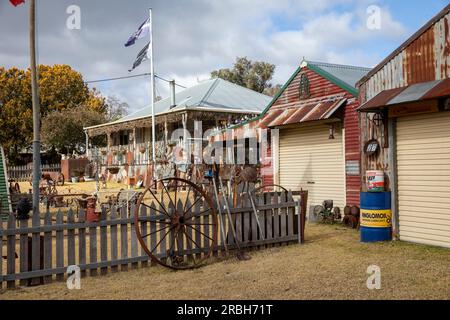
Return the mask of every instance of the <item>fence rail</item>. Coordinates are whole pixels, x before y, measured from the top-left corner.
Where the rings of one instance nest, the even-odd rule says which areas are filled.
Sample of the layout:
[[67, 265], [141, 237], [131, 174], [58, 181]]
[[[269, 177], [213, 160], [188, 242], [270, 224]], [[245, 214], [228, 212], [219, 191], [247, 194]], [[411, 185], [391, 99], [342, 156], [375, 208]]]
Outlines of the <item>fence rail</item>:
[[[24, 166], [8, 166], [7, 168], [8, 178], [10, 179], [14, 179], [15, 181], [22, 182], [30, 181], [32, 177], [32, 173], [33, 169], [31, 166], [26, 165]], [[42, 165], [41, 168], [41, 172], [61, 172], [61, 165], [59, 164], [51, 164], [49, 165]]]
[[[81, 270], [83, 276], [94, 276], [151, 265], [148, 257], [138, 244], [134, 222], [134, 206], [129, 212], [126, 207], [119, 209], [113, 207], [108, 217], [104, 210], [99, 223], [86, 223], [84, 210], [78, 213], [71, 210], [66, 214], [60, 212], [54, 215], [47, 211], [43, 220], [34, 216], [32, 221], [18, 221], [11, 215], [6, 223], [0, 223], [0, 238], [1, 242], [0, 259], [0, 290], [5, 286], [10, 289], [17, 286], [38, 285], [64, 280], [69, 266], [77, 265]], [[253, 210], [247, 197], [240, 198], [239, 205], [231, 210], [232, 219], [241, 247], [261, 249], [284, 244], [303, 242], [304, 230], [306, 194], [302, 195], [302, 200], [295, 201], [292, 193], [277, 193], [273, 192], [259, 196], [256, 203], [258, 219], [265, 233], [264, 237], [260, 236]], [[156, 230], [158, 221], [162, 218], [146, 207], [142, 207], [139, 221], [141, 229], [149, 232]], [[214, 254], [224, 253], [225, 242], [230, 249], [237, 247], [230, 233], [230, 224], [225, 224], [226, 239], [222, 238], [220, 230]], [[183, 251], [186, 259], [194, 255], [198, 256], [207, 253], [210, 248], [196, 247], [186, 247]], [[162, 235], [155, 233], [146, 239], [147, 243], [153, 246]], [[163, 245], [155, 253], [160, 258], [168, 258], [168, 253]], [[200, 232], [209, 233], [208, 225], [200, 226]], [[210, 214], [203, 214], [204, 219], [208, 219]]]

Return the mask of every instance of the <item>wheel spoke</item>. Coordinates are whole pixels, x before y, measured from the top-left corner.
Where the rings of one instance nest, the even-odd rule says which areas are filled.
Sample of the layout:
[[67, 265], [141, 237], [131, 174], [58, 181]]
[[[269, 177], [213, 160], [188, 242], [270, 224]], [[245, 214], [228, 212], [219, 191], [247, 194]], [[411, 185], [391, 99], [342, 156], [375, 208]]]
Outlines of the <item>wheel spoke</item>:
[[192, 189], [192, 187], [190, 184], [186, 199], [186, 201], [183, 207], [183, 211], [185, 214], [186, 210], [186, 207], [189, 200], [190, 193]]
[[[191, 251], [192, 252], [193, 250], [191, 243], [191, 242], [195, 244], [200, 250], [202, 248], [195, 243], [195, 242], [186, 231], [184, 228], [183, 231], [187, 238], [187, 244]], [[197, 265], [197, 261], [196, 260], [195, 255], [194, 253], [191, 253], [192, 259], [193, 257], [194, 265]]]
[[190, 240], [192, 242], [196, 245], [198, 249], [201, 249], [201, 246], [199, 245], [198, 244], [196, 241], [192, 239], [185, 230], [183, 230], [185, 234]]
[[[169, 254], [170, 254], [173, 252], [171, 251], [175, 249], [175, 245], [176, 241], [178, 238], [178, 232], [176, 232], [172, 240], [173, 240], [171, 246], [169, 248]], [[172, 230], [171, 231], [172, 233]]]
[[140, 237], [145, 238], [151, 235], [159, 232], [164, 230], [171, 227], [169, 226], [171, 225], [167, 226], [151, 233]]
[[144, 203], [140, 203], [144, 206], [150, 209], [150, 210], [154, 210], [157, 211], [157, 212], [162, 214], [165, 215], [170, 218], [170, 216], [166, 213], [148, 205]]
[[189, 225], [186, 225], [190, 228], [193, 229], [198, 232], [201, 233], [201, 234], [209, 239], [214, 242], [214, 239], [211, 238], [207, 235], [201, 231]]
[[149, 190], [153, 197], [158, 203], [163, 210], [164, 210], [166, 214], [170, 219], [170, 214], [166, 211], [165, 206], [163, 206], [154, 193], [149, 189]]
[[186, 213], [190, 211], [198, 202], [202, 197], [200, 194], [200, 198], [199, 196], [196, 201], [189, 207], [190, 208], [186, 210], [183, 215], [185, 218]]
[[176, 209], [176, 206], [173, 201], [170, 195], [170, 193], [166, 186], [165, 185], [164, 180], [162, 184], [164, 189], [167, 193], [169, 198], [169, 199], [172, 204], [174, 209]]
[[171, 232], [172, 228], [169, 229], [169, 230], [164, 236], [155, 246], [151, 252], [153, 255], [153, 253], [162, 242], [163, 241], [166, 239], [167, 235]]
[[211, 211], [211, 208], [208, 208], [208, 209], [201, 212], [197, 214], [193, 215], [189, 216], [191, 217], [186, 217], [185, 220], [186, 221], [192, 220], [192, 218], [197, 217], [199, 217], [206, 213], [206, 212]]

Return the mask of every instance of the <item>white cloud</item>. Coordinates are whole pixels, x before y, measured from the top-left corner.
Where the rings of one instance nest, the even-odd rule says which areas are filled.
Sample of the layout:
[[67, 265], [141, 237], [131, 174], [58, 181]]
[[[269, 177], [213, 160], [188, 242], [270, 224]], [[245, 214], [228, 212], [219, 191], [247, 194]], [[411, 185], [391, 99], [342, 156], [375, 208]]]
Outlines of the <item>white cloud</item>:
[[[366, 7], [370, 1], [344, 0], [274, 0], [270, 1], [252, 0], [213, 0], [167, 1], [152, 1], [154, 15], [155, 71], [166, 78], [174, 78], [183, 85], [190, 86], [208, 77], [212, 70], [231, 66], [237, 56], [247, 56], [251, 59], [263, 60], [273, 63], [277, 66], [274, 83], [284, 83], [299, 64], [303, 56], [309, 59], [329, 62], [374, 65], [382, 58], [379, 52], [367, 54], [365, 49], [372, 41], [390, 39], [397, 41], [404, 36], [405, 31], [401, 24], [393, 19], [387, 7], [382, 9], [382, 29], [376, 32], [366, 29]], [[123, 43], [146, 16], [148, 1], [142, 0], [128, 1], [88, 0], [42, 0], [39, 10], [39, 44], [40, 62], [48, 64], [68, 63], [81, 72], [87, 80], [127, 75], [137, 53], [146, 43], [142, 41], [130, 48], [124, 48]], [[3, 6], [0, 15], [0, 65], [26, 68], [28, 64], [27, 13], [24, 7]], [[106, 95], [114, 94], [131, 105], [133, 109], [144, 106], [149, 99], [148, 77], [96, 85]], [[65, 28], [66, 8], [72, 4], [80, 5], [82, 12], [82, 31], [70, 31]], [[132, 74], [148, 72], [149, 66], [146, 62]], [[168, 84], [158, 83], [160, 94], [167, 95]]]

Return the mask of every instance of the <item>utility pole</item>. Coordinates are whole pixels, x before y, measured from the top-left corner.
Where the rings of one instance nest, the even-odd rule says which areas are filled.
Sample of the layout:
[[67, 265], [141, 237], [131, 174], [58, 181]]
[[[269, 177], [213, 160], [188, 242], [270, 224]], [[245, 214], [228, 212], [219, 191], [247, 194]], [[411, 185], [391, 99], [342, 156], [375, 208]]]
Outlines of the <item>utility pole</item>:
[[[40, 218], [39, 197], [40, 193], [39, 188], [39, 184], [41, 175], [40, 168], [41, 161], [40, 156], [40, 113], [39, 94], [37, 78], [36, 53], [36, 32], [35, 28], [36, 24], [36, 0], [30, 0], [30, 60], [31, 78], [32, 94], [33, 116], [33, 135], [34, 133], [33, 143], [33, 212], [32, 223], [33, 227], [40, 227]], [[37, 271], [41, 269], [40, 263], [39, 252], [41, 251], [40, 244], [40, 234], [33, 234], [32, 239], [32, 249], [33, 255], [31, 260], [32, 266], [32, 271]], [[39, 279], [32, 279], [32, 285], [39, 285]]]
[[39, 186], [41, 173], [40, 163], [41, 165], [40, 152], [40, 108], [37, 76], [36, 55], [36, 33], [35, 29], [36, 23], [36, 4], [35, 0], [30, 0], [30, 53], [31, 84], [32, 88], [32, 97], [33, 119], [33, 191], [33, 218], [40, 215], [39, 204]]
[[153, 21], [152, 8], [149, 9], [150, 28], [149, 33], [150, 41], [148, 53], [149, 53], [151, 73], [151, 92], [150, 96], [151, 102], [152, 126], [152, 158], [154, 169], [156, 165], [156, 122], [154, 105], [155, 103], [155, 82], [154, 69], [153, 46]]

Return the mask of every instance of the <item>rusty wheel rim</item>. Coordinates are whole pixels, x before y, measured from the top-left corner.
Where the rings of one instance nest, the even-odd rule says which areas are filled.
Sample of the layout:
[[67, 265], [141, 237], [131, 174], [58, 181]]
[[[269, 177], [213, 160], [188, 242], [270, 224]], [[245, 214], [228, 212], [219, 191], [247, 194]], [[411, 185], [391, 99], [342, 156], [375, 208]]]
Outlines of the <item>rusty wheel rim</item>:
[[138, 200], [134, 219], [137, 238], [142, 248], [153, 262], [165, 267], [177, 270], [192, 269], [203, 266], [210, 257], [217, 243], [218, 225], [217, 214], [211, 198], [201, 189], [190, 181], [178, 178], [169, 178], [158, 181], [163, 187], [158, 193], [154, 192], [154, 188], [147, 188], [141, 195]]

